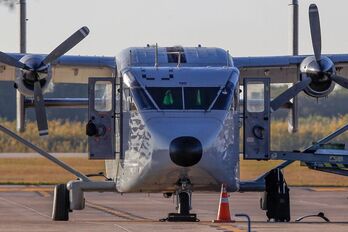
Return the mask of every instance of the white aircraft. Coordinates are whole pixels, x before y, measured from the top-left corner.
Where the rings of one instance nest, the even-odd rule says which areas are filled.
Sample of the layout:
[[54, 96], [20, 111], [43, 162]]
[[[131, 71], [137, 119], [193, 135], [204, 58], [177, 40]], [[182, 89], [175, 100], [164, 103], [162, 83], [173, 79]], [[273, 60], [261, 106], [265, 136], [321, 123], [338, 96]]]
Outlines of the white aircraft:
[[[267, 217], [282, 221], [289, 221], [289, 192], [280, 170], [294, 160], [304, 159], [292, 153], [287, 153], [291, 158], [279, 158], [278, 153], [269, 151], [269, 135], [270, 113], [289, 103], [291, 99], [303, 90], [309, 95], [318, 98], [328, 96], [336, 83], [348, 89], [348, 79], [337, 74], [347, 74], [348, 55], [321, 55], [321, 46], [319, 14], [316, 5], [311, 5], [309, 11], [314, 56], [293, 56], [232, 58], [228, 52], [220, 48], [192, 47], [161, 47], [153, 46], [126, 48], [117, 58], [105, 57], [64, 56], [64, 54], [88, 35], [89, 30], [85, 27], [80, 29], [48, 55], [0, 53], [1, 71], [0, 78], [7, 79], [16, 73], [16, 86], [20, 92], [29, 97], [35, 97], [30, 102], [35, 105], [40, 136], [48, 133], [45, 105], [79, 104], [77, 100], [69, 99], [43, 99], [42, 95], [53, 80], [63, 77], [78, 82], [87, 77], [96, 77], [89, 79], [89, 121], [86, 127], [89, 143], [89, 159], [105, 159], [107, 181], [94, 181], [0, 125], [0, 129], [75, 175], [80, 179], [56, 186], [52, 216], [54, 220], [69, 220], [69, 211], [84, 209], [84, 192], [90, 191], [141, 192], [163, 192], [166, 197], [176, 194], [178, 213], [169, 214], [168, 220], [196, 221], [196, 215], [190, 213], [191, 207], [192, 191], [219, 191], [222, 183], [226, 186], [228, 191], [266, 191], [268, 202], [264, 207], [268, 212]], [[249, 182], [242, 182], [239, 177], [240, 108], [239, 95], [242, 78], [244, 81], [244, 159], [283, 159], [288, 161], [255, 181]], [[296, 83], [299, 70], [301, 80], [275, 99], [270, 102], [269, 91], [269, 83]], [[342, 155], [342, 159], [330, 160], [331, 163], [344, 163], [348, 161]], [[310, 167], [311, 161], [319, 159], [313, 156], [306, 161]], [[274, 206], [282, 211], [274, 213]], [[327, 161], [323, 159], [318, 163]]]

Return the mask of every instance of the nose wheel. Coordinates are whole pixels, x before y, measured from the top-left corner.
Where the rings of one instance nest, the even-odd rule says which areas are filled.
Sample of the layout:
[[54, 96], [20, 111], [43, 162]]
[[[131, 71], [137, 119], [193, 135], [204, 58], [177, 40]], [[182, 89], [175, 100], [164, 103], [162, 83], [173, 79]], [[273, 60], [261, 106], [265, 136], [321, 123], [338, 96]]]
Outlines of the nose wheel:
[[191, 184], [188, 179], [184, 179], [186, 180], [180, 180], [178, 183], [180, 184], [179, 187], [175, 193], [176, 197], [176, 205], [177, 203], [176, 209], [179, 211], [176, 213], [169, 213], [167, 218], [159, 220], [161, 221], [178, 222], [198, 222], [199, 220], [196, 214], [191, 214], [190, 211], [192, 208], [191, 203], [192, 195]]
[[179, 203], [177, 207], [178, 211], [178, 214], [183, 215], [188, 215], [190, 214], [191, 204], [190, 199], [192, 195], [192, 193], [190, 192], [180, 192], [177, 196], [178, 199], [177, 200]]

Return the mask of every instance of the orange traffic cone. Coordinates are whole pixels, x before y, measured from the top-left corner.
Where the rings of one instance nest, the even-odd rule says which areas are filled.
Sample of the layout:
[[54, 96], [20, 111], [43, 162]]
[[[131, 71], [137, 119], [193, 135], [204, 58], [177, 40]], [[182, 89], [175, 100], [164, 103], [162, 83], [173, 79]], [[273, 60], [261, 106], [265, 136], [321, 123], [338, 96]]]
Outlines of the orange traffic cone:
[[212, 221], [215, 223], [223, 223], [236, 222], [233, 220], [231, 220], [230, 212], [229, 207], [228, 194], [226, 190], [226, 188], [224, 184], [222, 184], [221, 191], [219, 206], [217, 217], [217, 219]]

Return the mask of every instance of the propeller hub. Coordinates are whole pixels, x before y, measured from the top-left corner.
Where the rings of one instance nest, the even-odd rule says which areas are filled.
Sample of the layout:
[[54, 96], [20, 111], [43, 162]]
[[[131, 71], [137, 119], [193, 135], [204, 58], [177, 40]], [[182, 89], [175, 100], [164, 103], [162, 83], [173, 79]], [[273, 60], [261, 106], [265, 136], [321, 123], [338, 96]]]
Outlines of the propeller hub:
[[336, 72], [334, 64], [328, 57], [324, 56], [322, 56], [320, 60], [317, 62], [315, 57], [314, 56], [310, 56], [305, 58], [302, 62], [300, 66], [300, 70], [302, 74], [303, 73], [307, 74], [307, 76], [314, 77], [314, 79], [319, 79], [317, 78], [321, 76], [323, 78], [326, 76], [330, 76], [331, 74], [335, 74]]
[[43, 92], [47, 91], [52, 78], [50, 67], [49, 65], [42, 65], [43, 56], [34, 55], [25, 55], [18, 61], [24, 64], [28, 68], [18, 70], [18, 74], [16, 76], [16, 85], [21, 93], [26, 96], [33, 97], [34, 95], [34, 82], [38, 81]]
[[336, 73], [334, 63], [329, 58], [325, 56], [321, 56], [321, 59], [317, 62], [315, 56], [309, 56], [304, 59], [300, 65], [301, 77], [302, 81], [306, 77], [310, 77], [312, 81], [309, 85], [304, 91], [310, 96], [319, 98], [324, 97], [331, 93], [334, 87], [334, 83], [330, 77]]
[[30, 68], [30, 71], [33, 71], [40, 67], [41, 62], [43, 59], [43, 57], [36, 55], [24, 55], [19, 61], [26, 65], [26, 66]]

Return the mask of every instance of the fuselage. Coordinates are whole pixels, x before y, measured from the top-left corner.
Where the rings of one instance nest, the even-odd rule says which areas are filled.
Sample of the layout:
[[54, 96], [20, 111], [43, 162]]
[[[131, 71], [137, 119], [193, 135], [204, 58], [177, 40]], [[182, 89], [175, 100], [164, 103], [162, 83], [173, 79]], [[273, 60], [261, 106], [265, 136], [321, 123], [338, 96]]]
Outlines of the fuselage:
[[[233, 66], [232, 59], [225, 50], [214, 48], [184, 48], [180, 47], [166, 48], [144, 47], [146, 48], [129, 48], [122, 52], [118, 59], [119, 74], [123, 80], [122, 92], [118, 92], [117, 100], [122, 102], [123, 107], [122, 139], [116, 138], [117, 142], [122, 141], [123, 154], [113, 161], [106, 161], [107, 175], [116, 181], [117, 190], [121, 192], [170, 192], [175, 191], [177, 181], [186, 177], [192, 183], [193, 190], [218, 191], [222, 183], [226, 184], [230, 192], [238, 189], [239, 179], [239, 114], [238, 110], [239, 88], [239, 70]], [[116, 126], [116, 137], [121, 135], [117, 133]], [[120, 126], [119, 121], [115, 123]]]

